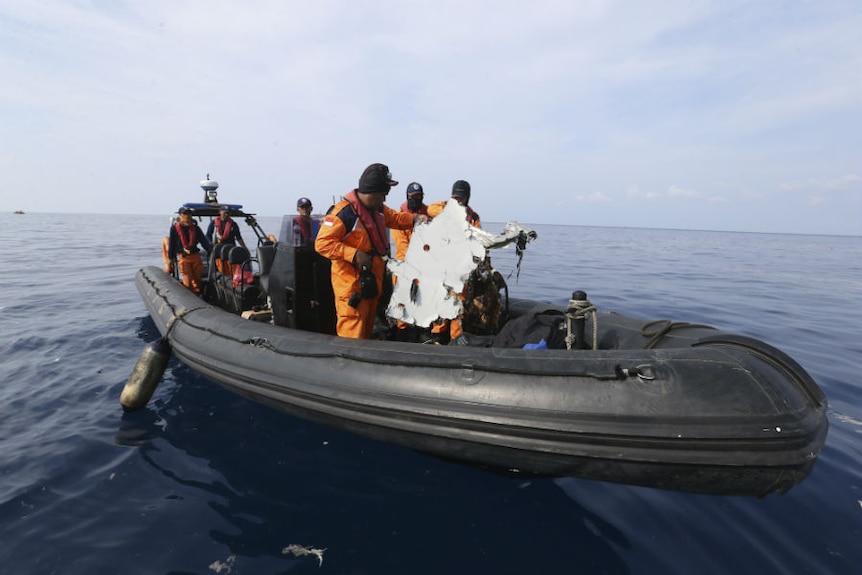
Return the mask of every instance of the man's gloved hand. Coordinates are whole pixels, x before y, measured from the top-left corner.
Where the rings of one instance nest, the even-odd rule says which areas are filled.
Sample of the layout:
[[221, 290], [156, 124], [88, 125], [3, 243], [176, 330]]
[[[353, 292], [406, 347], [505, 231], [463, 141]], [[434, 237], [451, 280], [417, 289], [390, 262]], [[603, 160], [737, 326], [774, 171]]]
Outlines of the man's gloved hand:
[[356, 268], [360, 270], [364, 267], [370, 268], [372, 264], [372, 258], [370, 254], [366, 252], [357, 251], [354, 257], [353, 263]]

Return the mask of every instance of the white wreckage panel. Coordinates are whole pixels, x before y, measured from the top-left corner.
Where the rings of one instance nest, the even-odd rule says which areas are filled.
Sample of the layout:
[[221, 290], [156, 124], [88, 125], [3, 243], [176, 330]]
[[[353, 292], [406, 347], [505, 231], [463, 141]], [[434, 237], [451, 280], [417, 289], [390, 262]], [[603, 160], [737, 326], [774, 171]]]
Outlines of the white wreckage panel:
[[387, 264], [390, 270], [398, 278], [386, 313], [389, 318], [428, 328], [437, 318], [454, 319], [460, 315], [462, 304], [458, 297], [471, 273], [485, 257], [487, 250], [505, 247], [524, 236], [527, 241], [535, 238], [536, 233], [513, 222], [506, 223], [503, 233], [496, 235], [472, 226], [466, 219], [466, 209], [456, 201], [450, 200], [442, 212], [430, 222], [415, 227], [403, 262], [391, 258]]

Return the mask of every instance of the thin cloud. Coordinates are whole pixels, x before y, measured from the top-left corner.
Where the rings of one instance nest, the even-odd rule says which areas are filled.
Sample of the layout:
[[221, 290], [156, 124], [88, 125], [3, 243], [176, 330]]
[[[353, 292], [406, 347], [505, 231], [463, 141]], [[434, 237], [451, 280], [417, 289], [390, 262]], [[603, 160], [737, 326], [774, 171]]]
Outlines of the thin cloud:
[[602, 203], [611, 201], [611, 198], [605, 194], [601, 192], [593, 192], [589, 194], [581, 194], [575, 195], [574, 200], [578, 202], [591, 203]]
[[[805, 222], [788, 231], [862, 233], [857, 197], [840, 191], [859, 190], [862, 118], [862, 49], [858, 41], [862, 19], [855, 2], [800, 3], [791, 10], [778, 1], [704, 0], [651, 3], [536, 1], [526, 11], [521, 2], [383, 1], [370, 6], [336, 0], [300, 4], [273, 0], [255, 3], [255, 9], [228, 0], [137, 3], [7, 0], [0, 8], [0, 114], [4, 130], [0, 151], [4, 205], [26, 198], [25, 211], [116, 211], [117, 190], [123, 188], [123, 210], [146, 213], [172, 212], [208, 171], [262, 215], [290, 212], [293, 196], [306, 195], [320, 205], [348, 190], [367, 163], [386, 161], [401, 180], [420, 180], [432, 196], [443, 198], [455, 179], [471, 179], [482, 220], [566, 221], [563, 215], [546, 207], [571, 200], [609, 207], [619, 200], [657, 206], [649, 224], [672, 228], [690, 219], [688, 201], [745, 202], [755, 223], [778, 211], [788, 215], [776, 221]], [[714, 210], [716, 229], [738, 229], [733, 211]], [[809, 213], [809, 198], [828, 198], [835, 209]], [[610, 225], [619, 223], [620, 215], [609, 209], [595, 213]], [[45, 190], [45, 177], [62, 174], [63, 186]], [[523, 204], [524, 194], [542, 191], [542, 200]]]
[[680, 186], [675, 185], [671, 185], [667, 190], [667, 197], [672, 198], [677, 198], [681, 197], [686, 198], [692, 198], [700, 196], [701, 194], [695, 190], [684, 188]]
[[823, 196], [808, 196], [808, 204], [812, 206], [818, 206], [826, 203], [827, 199]]
[[646, 200], [651, 201], [661, 198], [660, 194], [653, 191], [646, 191], [641, 189], [640, 186], [635, 185], [627, 187], [625, 195], [629, 200]]
[[862, 182], [862, 178], [855, 174], [846, 174], [842, 176], [834, 178], [812, 178], [802, 181], [797, 181], [785, 182], [779, 185], [779, 189], [783, 191], [803, 191], [807, 190], [830, 191], [844, 191], [859, 188]]

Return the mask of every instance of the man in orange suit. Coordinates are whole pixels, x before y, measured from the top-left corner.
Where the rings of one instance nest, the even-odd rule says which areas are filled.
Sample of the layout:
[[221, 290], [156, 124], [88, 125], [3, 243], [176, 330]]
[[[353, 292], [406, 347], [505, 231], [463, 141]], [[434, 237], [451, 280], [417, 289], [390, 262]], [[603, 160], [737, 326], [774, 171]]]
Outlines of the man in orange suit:
[[332, 261], [331, 278], [337, 317], [336, 333], [343, 337], [370, 339], [385, 271], [384, 257], [389, 258], [390, 250], [387, 229], [412, 229], [415, 223], [427, 221], [427, 216], [397, 211], [383, 204], [392, 186], [397, 185], [386, 165], [375, 163], [366, 168], [360, 178], [358, 187], [352, 190], [328, 211], [320, 227], [315, 243], [315, 251]]

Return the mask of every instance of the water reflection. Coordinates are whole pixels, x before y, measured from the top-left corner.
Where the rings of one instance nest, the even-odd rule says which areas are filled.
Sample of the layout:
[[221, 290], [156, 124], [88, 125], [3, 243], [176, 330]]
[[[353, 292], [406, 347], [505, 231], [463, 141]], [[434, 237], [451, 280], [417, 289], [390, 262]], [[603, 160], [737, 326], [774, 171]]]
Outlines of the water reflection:
[[522, 480], [502, 477], [296, 419], [230, 394], [179, 364], [172, 364], [169, 376], [178, 383], [171, 392], [143, 411], [124, 415], [116, 439], [118, 443], [135, 446], [163, 493], [196, 500], [217, 514], [218, 520], [189, 526], [206, 532], [209, 540], [223, 546], [223, 562], [232, 555], [232, 568], [274, 573], [296, 564], [317, 568], [317, 557], [284, 555], [284, 548], [296, 544], [325, 550], [323, 566], [330, 572], [373, 573], [551, 573], [598, 566], [605, 573], [628, 573], [628, 568], [617, 552], [630, 546], [622, 534], [566, 496], [551, 480]]

